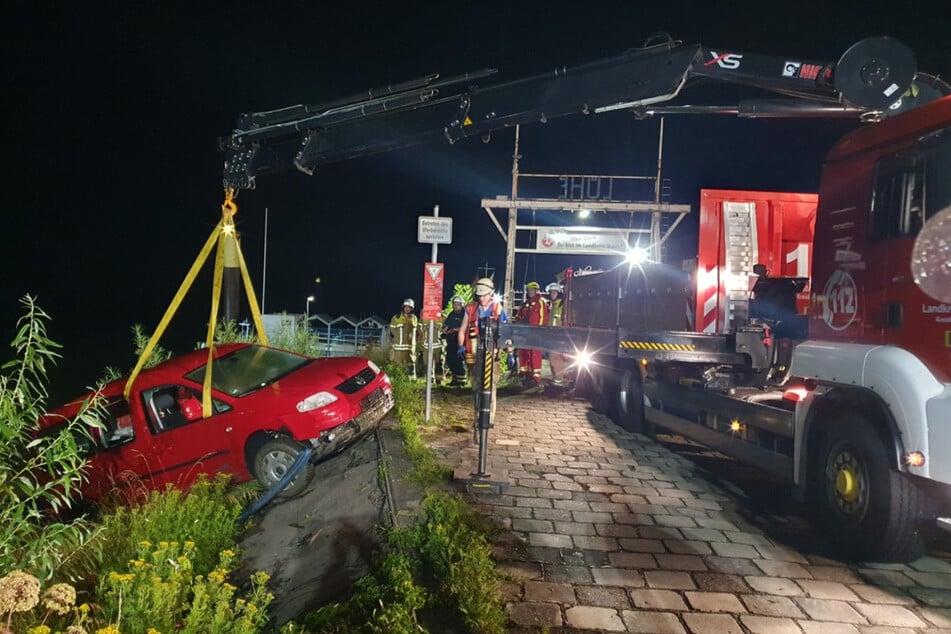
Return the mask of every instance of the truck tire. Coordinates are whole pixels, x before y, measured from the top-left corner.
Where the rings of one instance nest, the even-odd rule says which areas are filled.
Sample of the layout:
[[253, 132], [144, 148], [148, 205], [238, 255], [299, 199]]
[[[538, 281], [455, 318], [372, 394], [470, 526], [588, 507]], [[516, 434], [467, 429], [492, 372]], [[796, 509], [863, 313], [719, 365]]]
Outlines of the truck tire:
[[[252, 462], [253, 475], [267, 491], [278, 483], [292, 466], [300, 453], [303, 449], [300, 444], [293, 440], [284, 436], [276, 436], [262, 444], [255, 453]], [[303, 493], [313, 475], [314, 469], [313, 464], [307, 463], [296, 477], [279, 493], [279, 497], [287, 498], [294, 497]]]
[[849, 555], [860, 560], [908, 562], [924, 554], [924, 545], [917, 526], [924, 513], [924, 496], [909, 477], [891, 468], [885, 447], [873, 426], [863, 417], [854, 413], [843, 413], [840, 418], [828, 425], [821, 440], [813, 474], [817, 522], [828, 531], [833, 541]]
[[616, 387], [614, 409], [616, 421], [623, 429], [635, 433], [645, 433], [644, 389], [643, 380], [639, 370], [624, 369], [618, 376]]
[[582, 375], [584, 394], [590, 403], [593, 410], [606, 416], [612, 416], [616, 387], [615, 373], [611, 368], [601, 366], [585, 370], [579, 370], [579, 375]]

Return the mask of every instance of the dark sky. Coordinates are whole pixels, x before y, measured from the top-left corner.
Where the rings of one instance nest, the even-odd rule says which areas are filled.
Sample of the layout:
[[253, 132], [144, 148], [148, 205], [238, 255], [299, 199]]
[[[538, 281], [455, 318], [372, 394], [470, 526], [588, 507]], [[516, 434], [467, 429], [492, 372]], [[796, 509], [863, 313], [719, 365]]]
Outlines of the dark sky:
[[[613, 55], [640, 45], [655, 31], [714, 47], [832, 61], [863, 36], [892, 35], [912, 45], [921, 69], [951, 77], [951, 49], [941, 2], [579, 2], [575, 1], [455, 2], [434, 3], [228, 2], [8, 3], [2, 16], [5, 214], [0, 330], [8, 342], [21, 311], [17, 299], [30, 292], [52, 316], [51, 336], [66, 346], [52, 393], [69, 396], [93, 381], [105, 365], [132, 366], [131, 324], [153, 330], [220, 214], [222, 156], [216, 149], [217, 138], [229, 133], [239, 113], [328, 100], [435, 72], [447, 76], [488, 67], [500, 69], [493, 83]], [[422, 298], [422, 267], [431, 247], [416, 243], [416, 219], [437, 205], [454, 220], [453, 244], [439, 248], [449, 284], [470, 281], [482, 264], [504, 271], [504, 244], [478, 205], [481, 198], [509, 193], [513, 133], [495, 132], [490, 143], [434, 144], [323, 167], [313, 176], [292, 172], [259, 178], [258, 189], [240, 193], [238, 222], [244, 253], [260, 298], [266, 209], [268, 220], [265, 311], [303, 312], [307, 295], [318, 295], [311, 312], [390, 316], [404, 297]], [[672, 180], [672, 202], [696, 205], [699, 187], [816, 191], [822, 155], [851, 123], [803, 121], [746, 121], [690, 117], [666, 119], [664, 175]], [[651, 174], [656, 166], [657, 123], [618, 113], [558, 120], [522, 128], [522, 171]], [[178, 351], [203, 338], [209, 307], [209, 274], [203, 275], [182, 308], [165, 343]], [[517, 262], [516, 285], [535, 278], [543, 285], [568, 261], [525, 257]], [[672, 248], [689, 254], [693, 239], [688, 222]]]

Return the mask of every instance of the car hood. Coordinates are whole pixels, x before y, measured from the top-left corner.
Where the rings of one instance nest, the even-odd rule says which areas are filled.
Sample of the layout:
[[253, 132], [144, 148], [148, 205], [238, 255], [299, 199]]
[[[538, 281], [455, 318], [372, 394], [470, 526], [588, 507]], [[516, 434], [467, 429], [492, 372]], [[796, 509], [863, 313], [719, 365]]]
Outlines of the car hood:
[[268, 386], [273, 392], [278, 392], [285, 396], [299, 396], [304, 397], [322, 391], [336, 391], [335, 388], [348, 379], [359, 373], [368, 367], [366, 359], [357, 357], [343, 357], [317, 359], [287, 376]]

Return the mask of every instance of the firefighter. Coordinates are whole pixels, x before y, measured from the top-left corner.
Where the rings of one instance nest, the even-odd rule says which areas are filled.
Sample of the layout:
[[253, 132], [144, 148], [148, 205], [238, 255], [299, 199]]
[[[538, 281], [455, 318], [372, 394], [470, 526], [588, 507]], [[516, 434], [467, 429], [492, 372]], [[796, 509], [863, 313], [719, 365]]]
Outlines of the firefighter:
[[463, 359], [458, 356], [458, 350], [460, 346], [458, 340], [465, 312], [465, 302], [461, 296], [456, 295], [451, 298], [452, 310], [444, 319], [441, 335], [445, 342], [446, 359], [451, 375], [449, 386], [464, 386], [466, 381], [466, 371]]
[[390, 351], [390, 361], [393, 365], [405, 369], [411, 378], [416, 379], [416, 342], [418, 330], [418, 319], [414, 313], [415, 305], [414, 299], [408, 298], [403, 301], [401, 312], [394, 315], [391, 319], [389, 327], [389, 334], [391, 342]]
[[[563, 288], [558, 282], [552, 282], [546, 286], [548, 310], [547, 326], [560, 327], [562, 323], [563, 302], [562, 298]], [[555, 387], [564, 387], [568, 384], [565, 375], [565, 369], [568, 363], [568, 357], [563, 353], [551, 351], [548, 355], [551, 377], [551, 384]]]
[[[531, 281], [525, 287], [526, 294], [524, 302], [518, 311], [514, 321], [519, 323], [538, 326], [547, 324], [548, 309], [545, 301], [539, 292], [540, 287], [537, 282]], [[528, 350], [518, 349], [518, 373], [522, 378], [524, 387], [535, 387], [540, 385], [541, 380], [542, 354], [541, 350]]]
[[[470, 382], [474, 391], [478, 393], [483, 387], [483, 377], [474, 376], [475, 372], [480, 320], [487, 317], [500, 323], [507, 322], [507, 315], [501, 303], [494, 295], [494, 284], [490, 278], [480, 278], [472, 285], [476, 300], [466, 306], [457, 337], [457, 358], [464, 358]], [[486, 351], [488, 357], [487, 362], [493, 362], [493, 382], [490, 420], [494, 419], [496, 407], [496, 390], [499, 376], [498, 349]]]

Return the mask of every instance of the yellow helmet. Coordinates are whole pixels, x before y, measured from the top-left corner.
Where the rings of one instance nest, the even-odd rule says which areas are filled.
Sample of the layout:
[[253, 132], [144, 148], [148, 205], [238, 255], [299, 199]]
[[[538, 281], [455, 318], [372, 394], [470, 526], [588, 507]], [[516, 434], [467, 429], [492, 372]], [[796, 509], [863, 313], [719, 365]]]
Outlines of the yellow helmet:
[[525, 286], [526, 289], [533, 289], [537, 290], [540, 289], [540, 285], [536, 282], [533, 281], [528, 283]]

